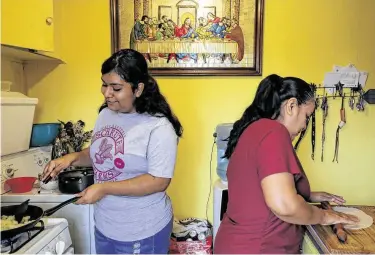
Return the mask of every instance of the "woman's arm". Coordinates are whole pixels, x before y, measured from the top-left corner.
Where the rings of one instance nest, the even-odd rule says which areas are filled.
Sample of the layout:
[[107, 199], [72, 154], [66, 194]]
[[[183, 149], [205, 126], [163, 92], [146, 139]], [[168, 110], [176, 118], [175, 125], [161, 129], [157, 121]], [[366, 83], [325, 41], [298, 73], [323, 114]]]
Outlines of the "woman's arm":
[[295, 185], [293, 173], [298, 173], [300, 167], [297, 161], [288, 131], [282, 125], [273, 129], [262, 141], [257, 152], [258, 166], [258, 173], [260, 180], [264, 198], [267, 205], [276, 216], [284, 221], [294, 224], [306, 225], [315, 224], [321, 224], [324, 217], [324, 212], [320, 209], [307, 203], [302, 196], [298, 195]]
[[171, 178], [166, 178], [156, 177], [149, 174], [144, 174], [133, 178], [126, 180], [114, 182], [109, 182], [103, 183], [103, 190], [105, 194], [117, 195], [138, 196], [143, 196], [159, 192], [165, 191], [169, 185]]
[[90, 147], [88, 147], [79, 152], [76, 152], [72, 153], [72, 155], [74, 158], [74, 160], [72, 162], [72, 166], [83, 166], [81, 167], [88, 166], [92, 166], [92, 162], [90, 158]]
[[334, 210], [323, 210], [306, 202], [301, 196], [297, 194], [294, 183], [294, 179], [292, 175], [284, 172], [267, 176], [261, 182], [261, 184], [265, 199], [267, 205], [276, 216], [282, 220], [293, 224], [304, 225], [312, 225], [316, 224], [327, 225], [333, 225], [338, 223], [349, 224], [355, 224], [360, 220], [355, 216], [346, 214], [333, 211]]
[[64, 156], [50, 161], [44, 168], [42, 180], [44, 181], [49, 176], [54, 177], [58, 175], [61, 171], [71, 166], [90, 166], [92, 165], [91, 160], [89, 156], [89, 147], [79, 152], [76, 152], [65, 155]]
[[346, 202], [344, 198], [341, 196], [332, 194], [325, 192], [311, 192], [310, 197], [308, 202], [316, 203], [325, 202], [333, 202], [340, 205], [344, 204]]
[[153, 193], [165, 191], [169, 185], [170, 181], [173, 176], [177, 152], [177, 145], [178, 139], [171, 124], [165, 119], [165, 123], [155, 128], [151, 133], [147, 151], [148, 173], [126, 180], [115, 182], [104, 182], [102, 187], [105, 194], [132, 196], [141, 196], [148, 195]]
[[282, 172], [265, 177], [261, 182], [263, 192], [265, 199], [267, 205], [276, 216], [284, 221], [294, 224], [304, 225], [321, 224], [324, 222], [325, 212], [317, 207], [306, 202], [302, 196], [298, 195], [295, 186], [293, 175], [287, 172]]

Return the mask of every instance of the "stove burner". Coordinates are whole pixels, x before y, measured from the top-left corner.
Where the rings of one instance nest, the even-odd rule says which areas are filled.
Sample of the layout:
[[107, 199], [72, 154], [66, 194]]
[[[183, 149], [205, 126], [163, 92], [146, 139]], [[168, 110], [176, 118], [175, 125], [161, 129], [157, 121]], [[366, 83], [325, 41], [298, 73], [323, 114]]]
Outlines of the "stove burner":
[[1, 253], [13, 253], [19, 250], [20, 249], [35, 237], [44, 230], [44, 223], [41, 219], [37, 224], [40, 223], [41, 227], [34, 227], [25, 232], [19, 234], [15, 236], [8, 239], [1, 240]]
[[17, 242], [18, 238], [19, 240], [20, 235], [18, 235], [9, 239], [2, 240], [1, 243], [1, 253], [9, 253], [10, 250], [11, 252], [12, 244], [16, 242]]

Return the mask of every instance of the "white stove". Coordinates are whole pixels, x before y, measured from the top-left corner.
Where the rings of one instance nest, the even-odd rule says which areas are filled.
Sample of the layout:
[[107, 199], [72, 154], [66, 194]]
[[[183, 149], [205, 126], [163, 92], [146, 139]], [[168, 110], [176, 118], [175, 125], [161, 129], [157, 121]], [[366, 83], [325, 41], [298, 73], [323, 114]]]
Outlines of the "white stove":
[[[83, 205], [69, 204], [56, 212], [49, 217], [67, 219], [69, 230], [75, 253], [82, 254], [95, 254], [94, 230], [93, 205]], [[46, 147], [42, 148], [33, 148], [27, 151], [1, 157], [2, 183], [9, 178], [24, 176], [32, 176], [37, 177], [43, 170], [45, 165], [49, 162], [51, 153], [51, 148]], [[33, 188], [30, 192], [17, 194], [8, 191], [1, 185], [1, 206], [20, 204], [30, 198], [29, 204], [41, 207], [44, 210], [49, 209], [75, 196], [71, 194], [63, 194], [57, 190], [49, 191], [41, 190], [42, 192], [38, 194], [39, 188]], [[42, 234], [45, 230], [38, 234], [33, 240]]]
[[69, 232], [67, 220], [62, 218], [42, 218], [44, 225], [35, 230], [23, 233], [11, 239], [7, 240], [1, 240], [1, 254], [74, 254], [74, 249], [72, 246], [72, 240]]

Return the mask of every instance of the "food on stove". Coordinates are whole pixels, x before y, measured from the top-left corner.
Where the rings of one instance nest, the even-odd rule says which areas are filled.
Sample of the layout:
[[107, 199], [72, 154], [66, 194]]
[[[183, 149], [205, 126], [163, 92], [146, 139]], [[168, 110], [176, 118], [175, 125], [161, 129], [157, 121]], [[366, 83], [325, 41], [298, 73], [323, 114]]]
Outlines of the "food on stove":
[[1, 223], [1, 231], [13, 229], [20, 227], [29, 223], [33, 221], [30, 221], [30, 216], [26, 216], [22, 218], [21, 222], [19, 223], [15, 220], [15, 216], [10, 216], [3, 215], [1, 218], [0, 225]]
[[373, 225], [373, 218], [360, 209], [351, 207], [347, 207], [335, 206], [333, 210], [338, 212], [352, 215], [356, 216], [359, 220], [360, 221], [355, 224], [350, 225], [348, 224], [342, 226], [346, 229], [354, 230], [363, 229], [370, 227]]

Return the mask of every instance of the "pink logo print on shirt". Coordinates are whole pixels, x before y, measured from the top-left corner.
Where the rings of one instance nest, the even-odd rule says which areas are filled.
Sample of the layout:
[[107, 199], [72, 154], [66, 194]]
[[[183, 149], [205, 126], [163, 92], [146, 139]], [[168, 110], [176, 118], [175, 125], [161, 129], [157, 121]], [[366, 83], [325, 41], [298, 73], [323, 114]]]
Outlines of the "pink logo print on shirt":
[[124, 161], [120, 158], [116, 158], [114, 161], [115, 166], [120, 169], [122, 169], [126, 166], [125, 165]]
[[111, 180], [114, 181], [114, 178], [120, 175], [122, 173], [114, 168], [110, 169], [106, 171], [102, 171], [98, 170], [94, 165], [94, 172], [95, 178], [100, 184], [100, 182], [111, 181]]
[[120, 127], [116, 126], [105, 126], [95, 133], [92, 140], [91, 147], [93, 150], [92, 160], [94, 168], [96, 182], [115, 181], [117, 176], [118, 176], [123, 172], [118, 170], [125, 168], [125, 163], [119, 155], [124, 154], [124, 132]]
[[95, 133], [92, 139], [92, 144], [97, 140], [103, 138], [110, 138], [114, 143], [114, 149], [115, 147], [114, 155], [116, 155], [119, 153], [124, 154], [124, 135], [122, 130], [115, 126], [106, 126], [102, 128], [102, 129]]
[[108, 159], [112, 160], [113, 158], [112, 154], [111, 156], [111, 151], [113, 147], [113, 145], [111, 144], [107, 144], [107, 138], [106, 138], [104, 139], [103, 139], [99, 147], [99, 151], [96, 153], [95, 154], [95, 163], [99, 164], [103, 164], [106, 159]]

